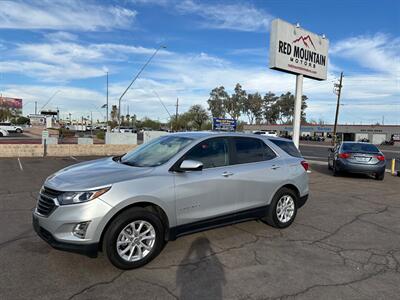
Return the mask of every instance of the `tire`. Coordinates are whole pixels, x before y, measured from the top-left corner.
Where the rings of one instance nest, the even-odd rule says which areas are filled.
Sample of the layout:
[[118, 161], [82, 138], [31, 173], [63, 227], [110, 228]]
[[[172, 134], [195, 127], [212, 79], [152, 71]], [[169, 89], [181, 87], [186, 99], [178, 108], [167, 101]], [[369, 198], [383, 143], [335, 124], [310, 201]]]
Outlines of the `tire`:
[[22, 130], [20, 129], [16, 129], [16, 133], [22, 133]]
[[[299, 199], [297, 193], [290, 189], [286, 188], [282, 188], [275, 194], [271, 202], [270, 206], [266, 215], [262, 220], [273, 227], [278, 228], [285, 228], [291, 225], [296, 217], [297, 211], [297, 204]], [[287, 197], [291, 198], [292, 204], [290, 208], [292, 212], [290, 218], [285, 221], [282, 217], [283, 217], [285, 213], [282, 215], [279, 214], [278, 204], [285, 202], [285, 199], [289, 199]], [[286, 211], [290, 214], [290, 211], [286, 210]]]
[[382, 172], [380, 173], [376, 173], [375, 175], [375, 179], [378, 180], [382, 181], [384, 179], [385, 173], [386, 172]]
[[[164, 245], [164, 230], [162, 222], [157, 214], [144, 208], [138, 207], [133, 207], [123, 212], [112, 221], [104, 235], [103, 245], [103, 249], [110, 262], [117, 268], [126, 270], [140, 267], [148, 263], [160, 253]], [[143, 224], [139, 232], [144, 233], [149, 230], [148, 234], [144, 235], [145, 239], [141, 240], [140, 236], [132, 230], [134, 226], [137, 231], [140, 225]], [[145, 248], [142, 244], [146, 245], [149, 249]], [[139, 257], [141, 252], [142, 258]], [[153, 240], [150, 236], [154, 236]]]
[[337, 169], [336, 167], [336, 163], [333, 162], [332, 172], [334, 177], [335, 175], [335, 177], [340, 175], [340, 173]]
[[330, 165], [330, 161], [328, 158], [328, 169], [331, 170], [332, 170], [332, 166]]
[[0, 137], [3, 137], [3, 133], [1, 131], [0, 133]]

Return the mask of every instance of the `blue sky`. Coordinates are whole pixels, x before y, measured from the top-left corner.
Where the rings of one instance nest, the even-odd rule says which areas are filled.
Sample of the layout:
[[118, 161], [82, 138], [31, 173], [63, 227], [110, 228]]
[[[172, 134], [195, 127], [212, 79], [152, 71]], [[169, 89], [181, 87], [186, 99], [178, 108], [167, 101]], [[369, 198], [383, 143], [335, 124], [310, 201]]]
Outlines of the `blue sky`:
[[319, 34], [325, 34], [330, 42], [328, 79], [324, 81], [304, 80], [304, 93], [309, 97], [307, 115], [309, 119], [333, 122], [336, 98], [331, 90], [341, 71], [345, 73], [340, 123], [363, 124], [380, 122], [384, 116], [386, 124], [400, 123], [400, 2], [393, 0], [380, 1], [344, 0], [337, 1], [291, 0], [252, 1], [148, 0], [95, 1], [32, 1], [0, 1], [0, 92], [6, 96], [24, 98], [24, 114], [33, 113], [35, 100], [40, 108], [57, 90], [58, 92], [46, 108], [60, 108], [62, 116], [72, 113], [75, 118], [93, 113], [95, 119], [103, 119], [106, 85], [105, 72], [109, 71], [110, 89], [110, 104], [116, 104], [118, 98], [140, 67], [159, 45], [167, 45], [166, 49], [160, 52], [129, 91], [123, 101], [122, 112], [126, 113], [128, 108], [140, 118], [146, 116], [166, 122], [168, 116], [155, 94], [159, 94], [170, 111], [174, 111], [174, 103], [179, 96], [182, 112], [197, 102], [205, 106], [211, 89], [222, 84], [231, 93], [237, 81], [249, 92], [272, 92], [279, 94], [288, 91], [294, 92], [295, 76], [268, 69], [269, 26], [272, 19], [280, 18], [292, 23], [299, 22], [304, 28]]

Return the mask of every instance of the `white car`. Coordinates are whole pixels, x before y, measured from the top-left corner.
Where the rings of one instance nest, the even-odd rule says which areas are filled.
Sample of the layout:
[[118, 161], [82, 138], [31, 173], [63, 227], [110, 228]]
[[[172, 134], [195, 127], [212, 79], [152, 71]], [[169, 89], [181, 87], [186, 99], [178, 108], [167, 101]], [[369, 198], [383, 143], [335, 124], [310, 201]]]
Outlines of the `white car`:
[[8, 131], [0, 128], [0, 137], [8, 136], [9, 135]]
[[12, 132], [21, 133], [23, 132], [23, 128], [21, 126], [15, 125], [10, 124], [12, 123], [7, 122], [4, 122], [0, 123], [0, 129], [7, 130], [5, 131]]
[[253, 134], [264, 135], [262, 136], [278, 137], [278, 136], [277, 132], [273, 131], [253, 131]]
[[120, 126], [122, 127], [116, 127], [111, 130], [111, 132], [128, 133], [136, 133], [136, 129], [130, 127], [126, 127]]

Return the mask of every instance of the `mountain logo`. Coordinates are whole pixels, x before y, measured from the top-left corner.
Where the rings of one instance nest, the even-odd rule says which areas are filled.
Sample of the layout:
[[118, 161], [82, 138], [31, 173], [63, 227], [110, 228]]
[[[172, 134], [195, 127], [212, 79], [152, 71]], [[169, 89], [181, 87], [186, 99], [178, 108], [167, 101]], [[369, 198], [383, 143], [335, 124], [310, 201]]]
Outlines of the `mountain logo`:
[[301, 36], [297, 39], [292, 42], [294, 43], [298, 43], [296, 42], [302, 41], [304, 45], [308, 48], [309, 48], [308, 41], [313, 46], [314, 50], [316, 49], [314, 43], [313, 43], [311, 38], [310, 35], [309, 35], [305, 36], [306, 37]]

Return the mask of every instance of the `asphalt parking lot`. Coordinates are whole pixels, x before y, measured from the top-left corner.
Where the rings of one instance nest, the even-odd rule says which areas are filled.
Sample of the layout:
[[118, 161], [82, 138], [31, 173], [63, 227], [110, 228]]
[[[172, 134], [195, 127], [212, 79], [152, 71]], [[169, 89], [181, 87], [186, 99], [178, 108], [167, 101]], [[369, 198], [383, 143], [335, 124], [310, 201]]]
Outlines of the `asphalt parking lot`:
[[20, 158], [0, 159], [0, 299], [7, 299], [238, 299], [276, 299], [280, 298], [317, 299], [396, 299], [400, 293], [400, 178], [387, 175], [383, 182], [360, 176], [333, 177], [324, 165], [313, 165], [310, 177], [310, 199], [298, 213], [295, 223], [285, 230], [277, 230], [260, 222], [252, 221], [183, 237], [168, 244], [157, 258], [143, 268], [130, 271], [122, 271], [113, 267], [102, 254], [96, 259], [52, 249], [32, 231], [31, 214], [36, 202], [37, 193], [46, 177], [54, 171], [83, 159], [69, 158]]

